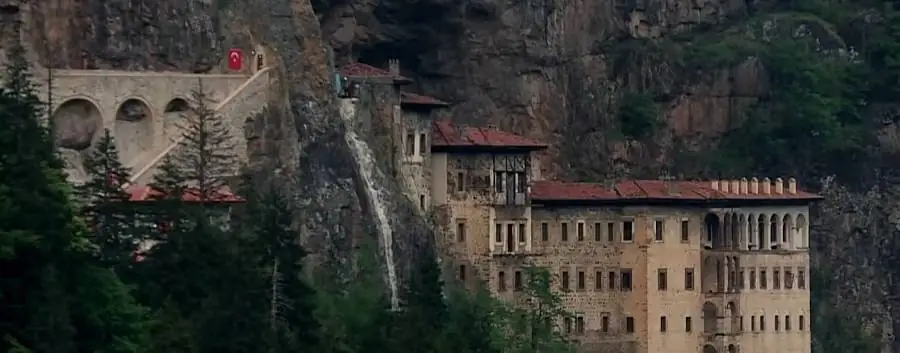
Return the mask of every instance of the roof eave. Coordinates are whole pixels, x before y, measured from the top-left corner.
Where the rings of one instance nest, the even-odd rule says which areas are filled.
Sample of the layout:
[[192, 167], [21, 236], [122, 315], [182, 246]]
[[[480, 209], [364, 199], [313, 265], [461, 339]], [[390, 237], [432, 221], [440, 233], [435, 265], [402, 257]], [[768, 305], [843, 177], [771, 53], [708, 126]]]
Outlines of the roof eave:
[[452, 152], [463, 153], [497, 152], [532, 152], [545, 150], [549, 147], [545, 145], [512, 145], [506, 146], [484, 145], [432, 145], [431, 152], [448, 153]]

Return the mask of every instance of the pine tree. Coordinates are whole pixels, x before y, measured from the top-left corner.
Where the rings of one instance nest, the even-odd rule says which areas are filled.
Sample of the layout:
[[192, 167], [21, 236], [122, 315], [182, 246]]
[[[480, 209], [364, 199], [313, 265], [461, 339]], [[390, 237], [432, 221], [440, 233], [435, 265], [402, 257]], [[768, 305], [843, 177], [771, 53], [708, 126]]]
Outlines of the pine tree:
[[185, 181], [197, 189], [201, 200], [215, 199], [218, 194], [238, 172], [238, 159], [235, 153], [236, 144], [234, 142], [229, 125], [222, 116], [218, 115], [210, 107], [210, 103], [201, 83], [198, 88], [193, 92], [189, 110], [184, 117], [183, 132], [179, 146], [172, 156], [172, 162], [182, 170]]
[[76, 186], [76, 193], [83, 204], [82, 214], [91, 226], [91, 232], [101, 260], [109, 266], [118, 266], [129, 262], [139, 240], [130, 225], [134, 223], [133, 212], [129, 209], [129, 194], [124, 188], [130, 178], [130, 170], [121, 164], [115, 142], [109, 130], [105, 129], [104, 134], [93, 151], [85, 157], [84, 164], [88, 179], [85, 183]]
[[[140, 323], [140, 308], [126, 297], [106, 294], [123, 288], [121, 282], [111, 272], [104, 282], [87, 282], [82, 280], [105, 270], [94, 267], [83, 225], [75, 218], [76, 212], [62, 168], [63, 164], [56, 154], [46, 128], [41, 126], [42, 106], [30, 82], [22, 49], [17, 46], [10, 51], [10, 62], [0, 94], [0, 119], [5, 123], [0, 132], [0, 205], [7, 206], [0, 209], [0, 266], [3, 270], [0, 282], [0, 335], [4, 339], [0, 344], [2, 350], [69, 353], [81, 351], [126, 353], [138, 351], [144, 343]], [[103, 351], [99, 347], [117, 347]], [[118, 325], [126, 321], [133, 325]], [[125, 313], [139, 313], [133, 317]]]
[[406, 347], [419, 347], [423, 350], [434, 352], [438, 350], [439, 338], [447, 320], [447, 306], [444, 300], [443, 287], [440, 269], [434, 256], [426, 253], [423, 257], [424, 261], [416, 266], [408, 283], [405, 287], [403, 309], [397, 313], [396, 338], [397, 348]]
[[304, 265], [306, 252], [299, 240], [299, 235], [293, 228], [293, 216], [288, 202], [274, 183], [269, 182], [261, 192], [248, 194], [249, 210], [248, 224], [252, 227], [251, 238], [257, 253], [260, 268], [267, 284], [268, 312], [268, 323], [270, 330], [269, 343], [273, 351], [291, 352], [307, 350], [318, 342], [319, 324], [313, 315], [315, 305], [315, 293], [304, 277]]

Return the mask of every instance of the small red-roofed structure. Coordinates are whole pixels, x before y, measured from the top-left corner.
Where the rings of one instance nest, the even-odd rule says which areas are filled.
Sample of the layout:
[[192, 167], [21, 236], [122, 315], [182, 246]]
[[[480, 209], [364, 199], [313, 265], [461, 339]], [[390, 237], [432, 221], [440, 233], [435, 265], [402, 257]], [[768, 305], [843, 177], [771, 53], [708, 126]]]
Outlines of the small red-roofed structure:
[[422, 108], [426, 109], [443, 108], [449, 107], [449, 103], [447, 103], [431, 97], [407, 92], [400, 92], [400, 97], [401, 105], [404, 109], [413, 108]]
[[[190, 203], [197, 203], [201, 202], [210, 203], [222, 203], [226, 204], [241, 203], [246, 201], [234, 193], [227, 186], [217, 192], [205, 201], [201, 200], [201, 196], [199, 190], [195, 188], [186, 188], [182, 196], [182, 201]], [[160, 191], [152, 189], [150, 186], [140, 185], [133, 185], [125, 189], [130, 196], [129, 201], [134, 202], [152, 202], [160, 199], [162, 195]]]

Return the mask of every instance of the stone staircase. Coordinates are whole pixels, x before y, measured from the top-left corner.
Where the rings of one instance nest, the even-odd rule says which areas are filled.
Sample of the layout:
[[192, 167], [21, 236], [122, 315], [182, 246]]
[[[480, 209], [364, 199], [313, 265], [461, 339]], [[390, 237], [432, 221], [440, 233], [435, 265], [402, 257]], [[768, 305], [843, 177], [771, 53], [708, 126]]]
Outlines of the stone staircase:
[[[217, 104], [214, 108], [215, 114], [225, 117], [229, 120], [232, 136], [236, 142], [237, 153], [241, 161], [246, 160], [246, 143], [243, 132], [243, 126], [245, 119], [265, 109], [268, 99], [266, 93], [270, 83], [272, 67], [265, 67], [257, 72]], [[163, 148], [145, 152], [125, 165], [133, 171], [129, 184], [143, 185], [150, 182], [158, 164], [170, 153], [176, 149], [185, 138], [179, 134], [172, 142]]]

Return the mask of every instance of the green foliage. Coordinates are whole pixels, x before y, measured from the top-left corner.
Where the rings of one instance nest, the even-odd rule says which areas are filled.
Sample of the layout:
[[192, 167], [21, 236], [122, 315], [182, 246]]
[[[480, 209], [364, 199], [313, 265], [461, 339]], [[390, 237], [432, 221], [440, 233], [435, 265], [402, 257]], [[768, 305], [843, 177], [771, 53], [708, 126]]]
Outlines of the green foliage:
[[47, 130], [41, 124], [43, 107], [29, 79], [22, 49], [16, 46], [9, 51], [11, 66], [7, 69], [4, 86], [0, 90], [0, 120], [4, 120], [4, 128], [0, 130], [0, 205], [8, 206], [0, 210], [0, 266], [3, 270], [0, 286], [0, 336], [5, 338], [0, 344], [1, 351], [60, 352], [101, 352], [120, 353], [141, 351], [144, 344], [142, 309], [134, 303], [115, 274], [98, 266], [89, 251], [91, 247], [82, 222], [76, 218], [76, 211], [62, 169], [62, 162], [56, 155]]
[[136, 245], [141, 239], [136, 239], [131, 226], [134, 222], [132, 211], [126, 206], [130, 196], [123, 187], [129, 182], [130, 170], [121, 164], [115, 142], [109, 130], [105, 129], [104, 134], [93, 149], [84, 159], [84, 167], [89, 179], [85, 183], [75, 186], [75, 192], [83, 205], [81, 214], [91, 225], [90, 233], [94, 243], [98, 246], [98, 255], [102, 261], [112, 266], [121, 267], [130, 261]]
[[635, 92], [627, 92], [621, 100], [618, 115], [620, 130], [627, 139], [640, 140], [651, 137], [654, 135], [660, 124], [659, 114], [653, 100], [649, 95]]

